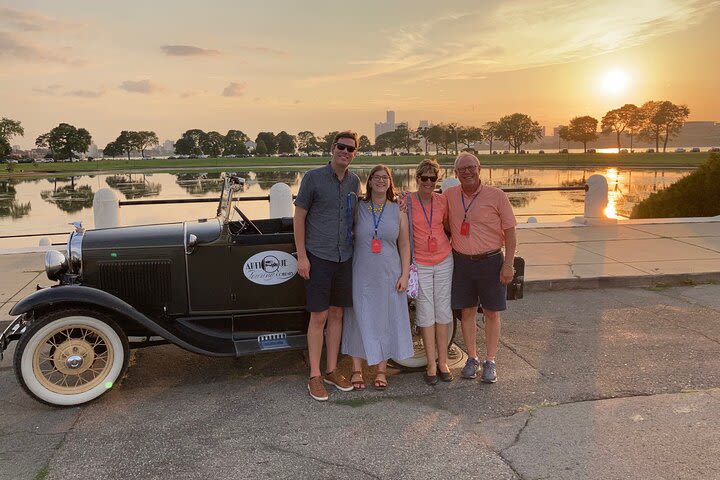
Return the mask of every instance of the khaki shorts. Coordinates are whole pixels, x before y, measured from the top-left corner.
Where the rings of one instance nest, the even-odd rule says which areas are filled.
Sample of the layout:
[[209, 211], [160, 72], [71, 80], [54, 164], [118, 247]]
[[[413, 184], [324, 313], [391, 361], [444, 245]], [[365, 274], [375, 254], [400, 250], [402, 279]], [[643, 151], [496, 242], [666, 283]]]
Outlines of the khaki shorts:
[[429, 327], [435, 324], [448, 324], [452, 322], [451, 298], [453, 269], [453, 255], [449, 254], [444, 260], [432, 266], [417, 265], [418, 269], [418, 281], [419, 285], [418, 296], [415, 301], [416, 309], [416, 326], [421, 327]]

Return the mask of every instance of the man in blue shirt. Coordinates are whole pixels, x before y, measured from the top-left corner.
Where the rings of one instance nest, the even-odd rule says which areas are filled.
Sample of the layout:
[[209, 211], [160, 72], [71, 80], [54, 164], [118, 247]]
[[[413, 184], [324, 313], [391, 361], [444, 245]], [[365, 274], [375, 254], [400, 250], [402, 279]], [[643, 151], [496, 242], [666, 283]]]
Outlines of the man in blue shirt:
[[[356, 132], [344, 131], [336, 135], [331, 147], [331, 160], [326, 166], [305, 172], [295, 203], [294, 224], [294, 234], [298, 257], [298, 274], [305, 279], [306, 297], [306, 309], [311, 313], [307, 336], [310, 371], [308, 389], [313, 399], [320, 401], [328, 400], [328, 395], [323, 382], [345, 391], [352, 391], [352, 384], [336, 370], [342, 331], [343, 308], [352, 306], [352, 230], [353, 210], [360, 192], [360, 181], [357, 175], [348, 171], [349, 166], [357, 153], [358, 137]], [[327, 360], [325, 377], [321, 376], [320, 365], [324, 332], [327, 325], [327, 332], [325, 336]]]

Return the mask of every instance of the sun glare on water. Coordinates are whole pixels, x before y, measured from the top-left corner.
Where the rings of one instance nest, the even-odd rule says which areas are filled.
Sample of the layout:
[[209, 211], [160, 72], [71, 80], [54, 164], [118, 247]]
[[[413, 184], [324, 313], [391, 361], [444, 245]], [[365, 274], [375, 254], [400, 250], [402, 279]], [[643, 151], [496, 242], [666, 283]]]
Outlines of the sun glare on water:
[[607, 72], [602, 76], [601, 83], [603, 91], [610, 94], [614, 94], [623, 93], [627, 88], [630, 82], [630, 78], [628, 74], [621, 70], [612, 70]]

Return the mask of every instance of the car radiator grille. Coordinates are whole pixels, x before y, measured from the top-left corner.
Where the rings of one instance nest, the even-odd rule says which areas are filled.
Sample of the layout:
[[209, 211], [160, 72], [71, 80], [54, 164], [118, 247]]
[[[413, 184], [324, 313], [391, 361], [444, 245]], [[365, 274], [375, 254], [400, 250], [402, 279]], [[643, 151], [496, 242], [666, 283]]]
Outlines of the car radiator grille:
[[145, 261], [98, 262], [100, 289], [113, 294], [134, 306], [160, 307], [168, 304], [171, 296], [171, 260], [151, 260]]

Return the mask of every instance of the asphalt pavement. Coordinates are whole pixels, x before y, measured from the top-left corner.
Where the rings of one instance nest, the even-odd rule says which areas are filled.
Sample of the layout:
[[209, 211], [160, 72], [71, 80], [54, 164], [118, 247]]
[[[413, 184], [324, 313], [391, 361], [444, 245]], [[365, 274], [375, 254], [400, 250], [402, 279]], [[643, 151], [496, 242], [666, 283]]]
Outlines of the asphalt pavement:
[[[314, 402], [305, 391], [307, 367], [303, 352], [276, 353], [236, 359], [215, 359], [195, 355], [170, 345], [133, 351], [127, 375], [112, 390], [90, 405], [64, 409], [45, 406], [29, 398], [17, 383], [11, 365], [13, 346], [0, 364], [0, 479], [311, 478], [441, 479], [454, 478], [521, 479], [720, 479], [720, 284], [686, 285], [535, 292], [511, 304], [504, 318], [498, 361], [499, 382], [493, 385], [461, 379], [431, 387], [424, 384], [421, 373], [391, 372], [387, 391], [330, 392], [330, 402]], [[342, 359], [341, 369], [350, 372], [349, 359]]]

